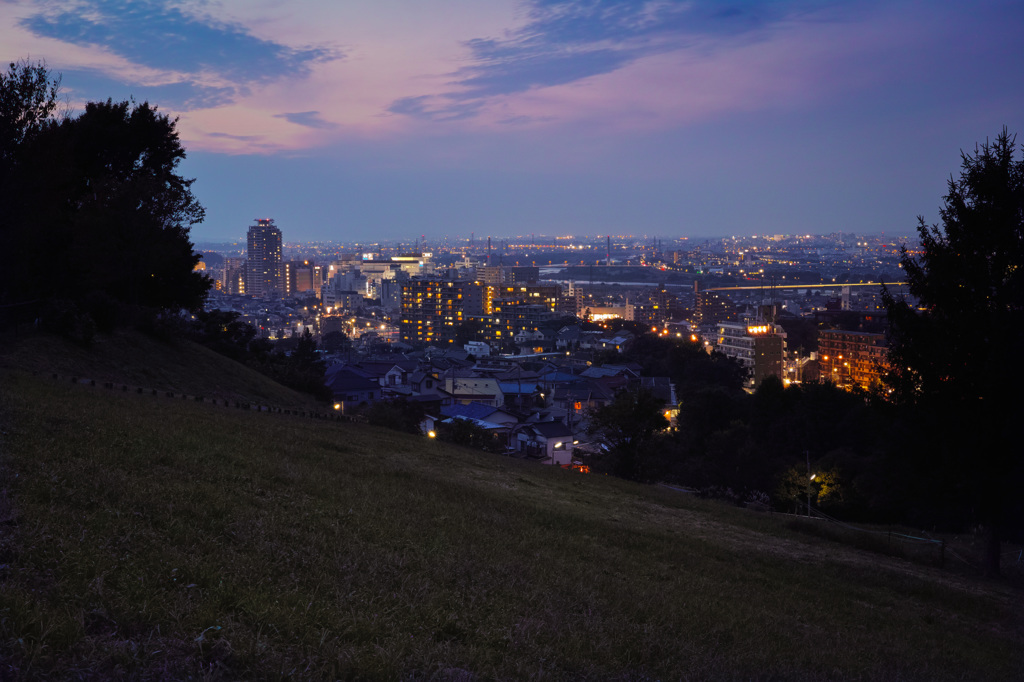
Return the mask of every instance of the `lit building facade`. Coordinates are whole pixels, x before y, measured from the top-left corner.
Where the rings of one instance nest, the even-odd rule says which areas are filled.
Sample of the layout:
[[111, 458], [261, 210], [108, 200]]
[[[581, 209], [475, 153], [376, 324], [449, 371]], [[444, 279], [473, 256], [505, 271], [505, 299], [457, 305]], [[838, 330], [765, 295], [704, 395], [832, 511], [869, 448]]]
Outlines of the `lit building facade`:
[[302, 261], [289, 261], [282, 264], [282, 279], [285, 297], [291, 297], [303, 294], [313, 294], [319, 297], [322, 285], [322, 268], [307, 260]]
[[885, 334], [837, 330], [821, 330], [818, 337], [818, 353], [821, 379], [830, 381], [838, 386], [849, 389], [855, 386], [868, 389], [881, 382], [882, 377], [888, 366]]
[[224, 263], [223, 280], [222, 290], [230, 294], [246, 294], [247, 266], [247, 261], [243, 258], [225, 258]]
[[481, 286], [467, 281], [443, 281], [414, 278], [402, 283], [400, 329], [401, 341], [412, 344], [421, 343], [447, 345], [453, 344], [457, 330], [471, 315], [481, 315], [483, 311], [483, 294]]
[[663, 284], [659, 284], [657, 288], [642, 292], [632, 303], [632, 319], [645, 325], [660, 325], [672, 319], [677, 313], [679, 309], [678, 299], [675, 295], [669, 292]]
[[516, 304], [525, 305], [544, 305], [550, 312], [558, 309], [562, 289], [557, 285], [523, 284], [507, 285], [499, 286], [488, 286], [485, 295], [484, 312], [493, 312], [495, 306]]
[[783, 379], [785, 351], [785, 336], [777, 326], [763, 322], [723, 322], [718, 324], [718, 334], [716, 350], [738, 361], [747, 372], [745, 388], [755, 390], [768, 375]]
[[257, 219], [256, 224], [249, 228], [247, 238], [247, 260], [245, 293], [256, 298], [267, 300], [282, 298], [285, 292], [282, 268], [282, 233], [275, 225], [273, 219]]
[[700, 291], [699, 283], [695, 280], [694, 285], [695, 306], [693, 322], [698, 325], [716, 324], [724, 320], [735, 319], [733, 304], [728, 298], [716, 291]]

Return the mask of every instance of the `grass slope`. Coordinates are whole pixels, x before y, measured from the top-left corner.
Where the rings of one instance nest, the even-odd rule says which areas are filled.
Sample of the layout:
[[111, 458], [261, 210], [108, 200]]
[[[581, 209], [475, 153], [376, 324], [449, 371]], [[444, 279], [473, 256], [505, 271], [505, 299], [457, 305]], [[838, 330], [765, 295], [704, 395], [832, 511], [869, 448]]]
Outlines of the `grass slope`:
[[231, 400], [246, 400], [284, 408], [314, 410], [318, 408], [312, 398], [283, 386], [251, 369], [188, 340], [161, 341], [135, 331], [120, 330], [110, 335], [100, 335], [92, 348], [84, 348], [54, 335], [35, 333], [13, 337], [7, 336], [0, 337], [0, 368], [18, 369], [39, 374], [92, 379], [101, 384], [108, 381], [132, 386]]
[[1021, 593], [1005, 585], [981, 583], [788, 532], [776, 520], [654, 488], [487, 455], [357, 424], [317, 421], [59, 383], [17, 370], [2, 370], [0, 383], [0, 678], [249, 679], [1020, 679], [1024, 673]]

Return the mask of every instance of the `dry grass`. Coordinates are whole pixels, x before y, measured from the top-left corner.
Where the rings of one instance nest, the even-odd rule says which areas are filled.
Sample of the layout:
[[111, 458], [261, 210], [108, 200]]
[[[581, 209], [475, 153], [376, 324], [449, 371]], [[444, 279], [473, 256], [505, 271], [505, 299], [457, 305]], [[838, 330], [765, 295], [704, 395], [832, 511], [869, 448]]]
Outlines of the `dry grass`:
[[135, 331], [120, 330], [110, 335], [100, 335], [93, 348], [84, 348], [53, 335], [37, 333], [0, 336], [0, 368], [14, 369], [42, 375], [57, 374], [65, 378], [76, 377], [94, 380], [100, 385], [107, 382], [226, 400], [247, 400], [286, 408], [308, 410], [317, 408], [313, 399], [283, 386], [251, 369], [187, 340], [160, 341]]
[[985, 583], [797, 534], [768, 518], [654, 488], [478, 453], [362, 425], [320, 422], [62, 384], [14, 370], [0, 374], [0, 468], [0, 678], [241, 679], [1018, 679], [1024, 675], [1021, 593], [1007, 585]]

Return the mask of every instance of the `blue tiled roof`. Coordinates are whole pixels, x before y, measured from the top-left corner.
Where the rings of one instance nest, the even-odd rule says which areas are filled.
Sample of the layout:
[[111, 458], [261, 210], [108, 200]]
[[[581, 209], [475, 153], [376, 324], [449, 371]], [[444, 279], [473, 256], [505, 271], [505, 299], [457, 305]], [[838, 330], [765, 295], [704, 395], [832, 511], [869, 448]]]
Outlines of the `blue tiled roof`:
[[581, 381], [582, 377], [578, 374], [572, 374], [561, 372], [551, 372], [540, 377], [543, 381], [548, 383]]
[[496, 430], [509, 429], [510, 427], [506, 425], [489, 422], [484, 420], [466, 417], [457, 415], [444, 420], [442, 423], [449, 423], [454, 419], [459, 419], [471, 422], [486, 430]]
[[499, 382], [499, 386], [503, 394], [526, 393], [531, 393], [537, 390], [536, 382], [529, 382], [525, 381], [521, 382]]
[[499, 408], [481, 403], [470, 403], [468, 404], [455, 404], [441, 407], [441, 414], [447, 417], [463, 417], [484, 420]]

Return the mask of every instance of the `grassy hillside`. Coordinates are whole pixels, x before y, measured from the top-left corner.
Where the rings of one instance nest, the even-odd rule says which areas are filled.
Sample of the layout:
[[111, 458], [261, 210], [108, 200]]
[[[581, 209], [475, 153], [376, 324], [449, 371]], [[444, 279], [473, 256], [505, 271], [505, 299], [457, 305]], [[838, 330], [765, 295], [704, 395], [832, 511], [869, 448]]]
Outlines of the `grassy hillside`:
[[58, 374], [64, 377], [77, 377], [95, 380], [99, 383], [109, 382], [218, 399], [247, 400], [284, 408], [316, 409], [312, 397], [286, 388], [253, 370], [192, 342], [185, 340], [163, 342], [135, 331], [121, 330], [111, 335], [99, 335], [93, 348], [85, 348], [54, 335], [35, 333], [25, 335], [0, 337], [0, 368], [17, 369], [42, 375]]
[[[984, 583], [787, 532], [778, 520], [659, 489], [487, 455], [357, 424], [318, 421], [72, 385], [8, 367], [0, 375], [0, 678], [387, 679], [1020, 679], [1024, 674], [1024, 618], [1020, 591], [1001, 584]], [[171, 361], [190, 371], [189, 352], [200, 362], [219, 362], [192, 348]], [[175, 374], [157, 353], [147, 357], [148, 372]], [[202, 371], [229, 377], [237, 365]]]

